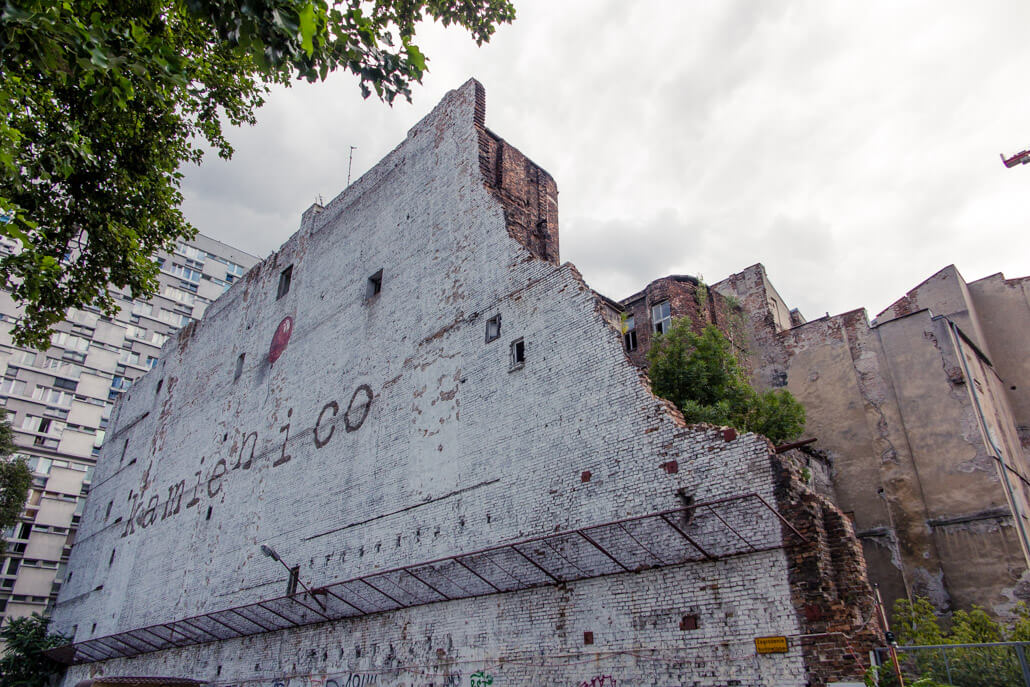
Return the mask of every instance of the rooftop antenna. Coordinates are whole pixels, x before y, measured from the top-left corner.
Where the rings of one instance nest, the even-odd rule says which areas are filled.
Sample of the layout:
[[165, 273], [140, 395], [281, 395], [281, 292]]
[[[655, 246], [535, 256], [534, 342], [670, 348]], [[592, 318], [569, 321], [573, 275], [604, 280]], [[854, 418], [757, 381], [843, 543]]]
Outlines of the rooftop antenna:
[[350, 153], [348, 165], [347, 185], [349, 188], [351, 176], [351, 172], [353, 157], [353, 153], [358, 147], [351, 145], [350, 148]]
[[1010, 168], [1020, 164], [1030, 164], [1030, 149], [1028, 149], [1015, 154], [1008, 159], [1002, 153], [1001, 158], [1006, 168]]

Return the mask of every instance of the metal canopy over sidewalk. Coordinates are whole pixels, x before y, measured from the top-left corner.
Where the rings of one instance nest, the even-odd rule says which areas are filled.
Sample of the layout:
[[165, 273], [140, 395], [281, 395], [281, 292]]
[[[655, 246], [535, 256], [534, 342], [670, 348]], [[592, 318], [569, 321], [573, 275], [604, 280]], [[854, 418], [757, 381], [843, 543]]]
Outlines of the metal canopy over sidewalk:
[[172, 648], [231, 639], [317, 623], [386, 612], [409, 607], [618, 574], [775, 549], [785, 545], [780, 523], [799, 541], [808, 541], [760, 495], [751, 493], [556, 533], [361, 576], [293, 595], [276, 598], [55, 648], [47, 652], [54, 659], [71, 665], [132, 656]]

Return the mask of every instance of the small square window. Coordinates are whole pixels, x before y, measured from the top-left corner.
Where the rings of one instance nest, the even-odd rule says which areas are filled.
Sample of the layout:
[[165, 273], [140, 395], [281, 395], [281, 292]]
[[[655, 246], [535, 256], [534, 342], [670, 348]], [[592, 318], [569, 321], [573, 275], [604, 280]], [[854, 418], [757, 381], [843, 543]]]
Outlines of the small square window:
[[501, 315], [498, 314], [488, 320], [486, 324], [486, 332], [485, 341], [488, 343], [500, 338], [501, 326]]
[[510, 363], [511, 369], [516, 369], [524, 366], [525, 358], [525, 344], [524, 340], [520, 338], [512, 342], [510, 352]]
[[682, 617], [680, 625], [680, 629], [684, 631], [694, 630], [698, 629], [698, 616], [695, 614], [689, 614]]
[[284, 296], [289, 292], [292, 278], [292, 272], [293, 266], [291, 265], [281, 272], [278, 287], [276, 299], [278, 300]]
[[373, 298], [381, 292], [383, 276], [383, 270], [381, 269], [368, 278], [366, 286], [366, 291], [365, 296], [366, 300]]

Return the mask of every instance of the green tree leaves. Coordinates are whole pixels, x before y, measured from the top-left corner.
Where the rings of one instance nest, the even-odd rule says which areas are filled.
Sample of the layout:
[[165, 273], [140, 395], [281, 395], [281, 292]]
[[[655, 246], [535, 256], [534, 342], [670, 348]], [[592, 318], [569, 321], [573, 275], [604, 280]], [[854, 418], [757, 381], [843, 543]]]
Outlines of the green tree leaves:
[[726, 425], [763, 434], [776, 444], [799, 436], [805, 427], [805, 409], [786, 389], [759, 393], [750, 385], [729, 341], [715, 325], [707, 325], [699, 335], [692, 330], [688, 319], [680, 318], [674, 321], [668, 333], [657, 337], [648, 354], [649, 370], [654, 392], [674, 403], [681, 411], [688, 422]]
[[[969, 610], [956, 611], [947, 630], [942, 627], [932, 604], [925, 598], [917, 597], [912, 601], [901, 599], [894, 602], [892, 628], [901, 646], [921, 646], [983, 644], [1010, 641], [1030, 641], [1030, 611], [1022, 601], [1016, 607], [1016, 619], [1008, 629], [976, 604]], [[944, 683], [974, 687], [999, 687], [1022, 684], [1020, 668], [1014, 648], [1002, 646], [976, 646], [950, 649], [944, 650], [902, 651], [899, 662], [908, 679], [920, 677], [932, 685], [934, 680]], [[893, 674], [885, 670], [880, 672], [880, 685], [887, 686], [898, 684]]]
[[51, 327], [72, 307], [92, 306], [112, 315], [118, 307], [107, 286], [111, 284], [139, 296], [151, 295], [158, 285], [152, 255], [195, 233], [179, 209], [182, 164], [201, 162], [205, 144], [227, 159], [233, 152], [222, 127], [253, 123], [269, 86], [299, 78], [315, 81], [340, 68], [356, 75], [365, 98], [373, 92], [390, 104], [398, 96], [410, 99], [411, 83], [421, 81], [427, 59], [413, 42], [416, 25], [427, 19], [464, 26], [478, 43], [488, 40], [498, 24], [512, 21], [515, 12], [509, 0], [349, 0], [330, 5], [326, 0], [133, 0], [5, 0], [0, 15], [0, 214], [14, 218], [0, 227], [0, 234], [21, 241], [21, 253], [0, 260], [0, 280], [26, 310], [14, 333], [17, 344], [46, 348]]
[[0, 687], [44, 687], [50, 683], [51, 677], [57, 675], [63, 666], [44, 655], [45, 650], [66, 644], [69, 638], [56, 634], [47, 634], [48, 619], [34, 612], [31, 617], [11, 618], [0, 630], [0, 638], [5, 644], [3, 655], [0, 659]]
[[[18, 523], [32, 480], [32, 473], [23, 458], [19, 457], [13, 459], [9, 458], [15, 448], [13, 440], [13, 432], [4, 409], [0, 409], [0, 532]], [[0, 537], [0, 556], [5, 551], [6, 541]]]

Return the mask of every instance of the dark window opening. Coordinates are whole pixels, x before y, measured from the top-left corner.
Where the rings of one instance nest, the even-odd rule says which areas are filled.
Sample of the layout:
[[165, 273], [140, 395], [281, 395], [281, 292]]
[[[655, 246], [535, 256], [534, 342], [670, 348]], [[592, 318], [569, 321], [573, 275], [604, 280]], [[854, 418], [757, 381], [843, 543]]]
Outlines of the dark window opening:
[[486, 330], [485, 341], [488, 343], [500, 338], [501, 328], [501, 315], [498, 314], [488, 320], [486, 324]]
[[281, 272], [278, 287], [276, 299], [278, 300], [284, 296], [289, 292], [291, 283], [293, 266], [291, 265]]
[[115, 557], [116, 551], [117, 550], [113, 548], [109, 559], [109, 565], [110, 567], [113, 563]]
[[299, 573], [300, 569], [299, 565], [294, 567], [290, 568], [290, 574], [287, 589], [287, 595], [292, 595], [296, 593], [299, 580]]
[[124, 442], [119, 462], [121, 464], [124, 460], [126, 455], [128, 443], [128, 439], [127, 438]]
[[592, 631], [585, 631], [583, 634], [583, 641], [585, 645], [590, 645], [594, 644], [594, 636]]
[[512, 342], [511, 347], [510, 363], [512, 368], [523, 367], [525, 360], [525, 343], [523, 339], [518, 339]]
[[156, 388], [155, 395], [159, 394], [162, 388], [163, 384], [163, 379], [158, 381]]
[[105, 515], [104, 517], [105, 521], [109, 518], [113, 505], [113, 501], [109, 501], [108, 506], [107, 504]]
[[368, 278], [366, 286], [366, 300], [374, 297], [380, 293], [382, 288], [383, 270], [381, 269]]
[[242, 373], [245, 359], [245, 354], [241, 353], [238, 357], [236, 363], [234, 374], [234, 381], [239, 379]]
[[683, 615], [680, 625], [680, 629], [683, 631], [694, 630], [698, 629], [698, 616], [695, 614]]
[[624, 342], [625, 347], [628, 352], [636, 351], [637, 347], [637, 334], [635, 328], [635, 319], [633, 315], [628, 315], [623, 322]]
[[77, 387], [77, 383], [75, 380], [71, 380], [62, 378], [54, 378], [54, 387], [75, 391]]
[[48, 418], [41, 419], [39, 424], [38, 431], [39, 432], [44, 434], [49, 432], [51, 425], [51, 420]]
[[206, 516], [205, 520], [210, 520], [212, 513], [212, 508], [210, 505], [207, 510]]

